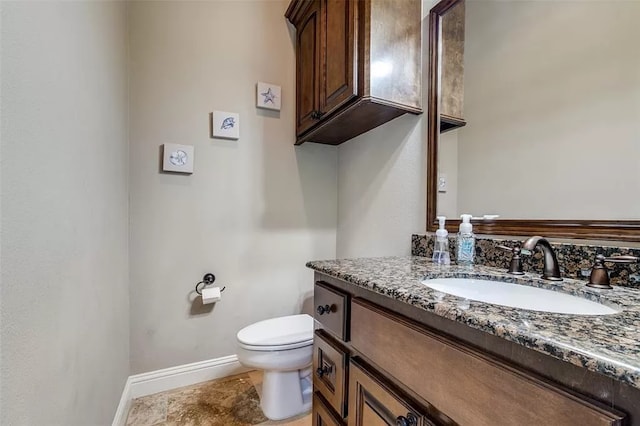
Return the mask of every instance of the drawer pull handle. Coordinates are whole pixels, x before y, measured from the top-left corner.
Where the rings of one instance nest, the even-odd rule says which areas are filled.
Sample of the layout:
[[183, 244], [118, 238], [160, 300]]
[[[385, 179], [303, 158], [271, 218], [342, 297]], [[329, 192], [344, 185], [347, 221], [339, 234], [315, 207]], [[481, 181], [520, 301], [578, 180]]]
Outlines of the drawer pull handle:
[[328, 305], [328, 304], [323, 306], [321, 305], [320, 304], [317, 308], [317, 313], [320, 315], [328, 314], [332, 312], [332, 309], [334, 305]]
[[319, 377], [323, 377], [323, 376], [331, 374], [332, 370], [332, 367], [327, 365], [323, 366], [325, 367], [321, 367], [317, 368], [316, 372]]
[[399, 426], [417, 426], [418, 422], [418, 420], [414, 414], [412, 413], [407, 413], [406, 417], [404, 416], [398, 416], [396, 420], [396, 425]]

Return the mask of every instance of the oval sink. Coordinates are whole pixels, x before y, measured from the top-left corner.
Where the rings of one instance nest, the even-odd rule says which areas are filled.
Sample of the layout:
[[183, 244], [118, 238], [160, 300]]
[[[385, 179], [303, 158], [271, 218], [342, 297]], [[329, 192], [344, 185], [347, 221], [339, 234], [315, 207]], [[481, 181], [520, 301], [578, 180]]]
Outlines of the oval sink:
[[443, 278], [437, 279], [422, 280], [423, 284], [435, 290], [463, 298], [487, 303], [543, 312], [582, 315], [607, 315], [617, 313], [621, 311], [593, 301], [559, 292], [523, 285], [488, 280], [461, 278]]

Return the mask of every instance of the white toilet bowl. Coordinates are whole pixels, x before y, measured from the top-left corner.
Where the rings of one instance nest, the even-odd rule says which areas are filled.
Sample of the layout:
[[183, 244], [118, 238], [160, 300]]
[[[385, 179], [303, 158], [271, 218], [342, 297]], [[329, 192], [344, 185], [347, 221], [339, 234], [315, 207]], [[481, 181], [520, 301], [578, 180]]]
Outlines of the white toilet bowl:
[[255, 323], [244, 328], [237, 333], [238, 349], [238, 358], [241, 364], [247, 367], [264, 370], [261, 400], [261, 407], [265, 415], [272, 420], [281, 420], [307, 412], [311, 409], [312, 401], [311, 371], [313, 336], [313, 317], [303, 314], [269, 319]]

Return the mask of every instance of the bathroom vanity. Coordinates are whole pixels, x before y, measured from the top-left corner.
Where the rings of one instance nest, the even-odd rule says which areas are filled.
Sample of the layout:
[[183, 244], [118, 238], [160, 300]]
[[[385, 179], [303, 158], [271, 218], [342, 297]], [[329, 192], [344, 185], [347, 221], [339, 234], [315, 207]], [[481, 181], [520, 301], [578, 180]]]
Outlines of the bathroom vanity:
[[[315, 270], [314, 306], [317, 323], [314, 346], [314, 392], [313, 425], [449, 425], [623, 425], [640, 424], [640, 294], [639, 290], [620, 288], [604, 291], [585, 288], [583, 282], [567, 279], [560, 283], [544, 283], [537, 275], [510, 276], [500, 269], [483, 266], [464, 269], [454, 265], [440, 270], [424, 257], [409, 257], [309, 262], [308, 266]], [[425, 278], [470, 277], [498, 280], [564, 292], [615, 307], [621, 312], [603, 316], [583, 316], [537, 312], [467, 300], [436, 291], [420, 283]]]

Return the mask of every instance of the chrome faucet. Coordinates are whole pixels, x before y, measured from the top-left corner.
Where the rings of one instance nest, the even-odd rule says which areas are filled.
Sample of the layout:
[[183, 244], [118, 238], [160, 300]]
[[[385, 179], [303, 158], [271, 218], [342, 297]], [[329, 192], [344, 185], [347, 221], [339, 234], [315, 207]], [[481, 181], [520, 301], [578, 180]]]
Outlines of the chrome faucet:
[[540, 247], [543, 253], [543, 258], [544, 262], [543, 273], [541, 276], [542, 279], [553, 281], [560, 281], [562, 280], [557, 259], [550, 243], [544, 238], [540, 236], [533, 236], [524, 242], [521, 248], [521, 253], [527, 255], [531, 255], [534, 250], [538, 247]]

